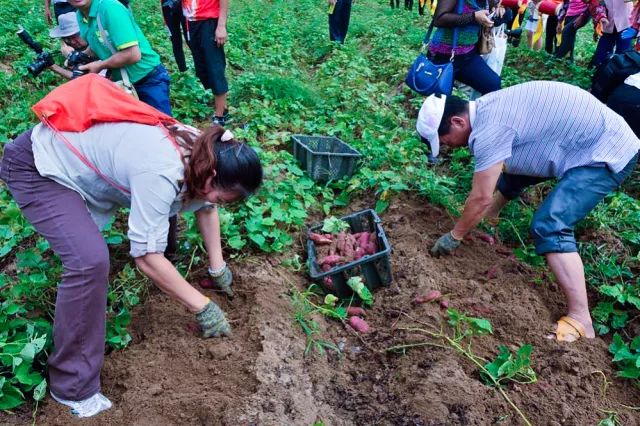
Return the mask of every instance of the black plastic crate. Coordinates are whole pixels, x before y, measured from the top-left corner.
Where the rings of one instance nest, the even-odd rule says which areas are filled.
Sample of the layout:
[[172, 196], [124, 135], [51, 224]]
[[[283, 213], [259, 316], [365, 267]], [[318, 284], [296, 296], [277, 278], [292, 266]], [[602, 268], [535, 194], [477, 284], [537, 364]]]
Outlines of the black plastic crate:
[[[381, 225], [381, 221], [374, 210], [369, 209], [340, 218], [349, 224], [352, 233], [365, 232], [376, 232], [378, 252], [372, 255], [366, 255], [360, 259], [334, 268], [329, 271], [322, 271], [316, 262], [316, 254], [315, 245], [312, 240], [307, 239], [307, 249], [309, 273], [313, 281], [321, 281], [326, 277], [330, 277], [332, 281], [335, 295], [342, 298], [350, 297], [354, 293], [347, 284], [347, 280], [354, 276], [361, 276], [366, 286], [371, 290], [384, 286], [390, 285], [392, 278], [390, 263], [391, 247]], [[307, 234], [314, 232], [321, 232], [322, 224], [309, 227]]]
[[337, 180], [350, 176], [355, 172], [357, 161], [361, 158], [361, 154], [356, 150], [336, 137], [292, 135], [293, 149], [293, 155], [300, 164], [303, 170], [307, 172], [314, 181], [323, 182], [331, 180]]

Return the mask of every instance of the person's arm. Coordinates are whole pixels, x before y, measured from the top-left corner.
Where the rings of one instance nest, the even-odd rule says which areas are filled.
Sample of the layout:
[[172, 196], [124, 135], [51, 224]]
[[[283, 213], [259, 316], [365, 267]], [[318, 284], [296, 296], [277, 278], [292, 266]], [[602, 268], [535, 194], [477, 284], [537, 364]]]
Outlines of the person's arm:
[[195, 213], [199, 230], [202, 236], [207, 252], [210, 266], [213, 270], [217, 270], [223, 267], [225, 262], [222, 255], [222, 251], [220, 227], [220, 223], [217, 206], [212, 208], [206, 208], [199, 210]]
[[218, 21], [215, 33], [215, 39], [218, 46], [222, 46], [226, 43], [228, 35], [226, 27], [228, 14], [228, 10], [229, 0], [220, 0], [219, 5], [220, 10], [219, 13]]
[[160, 288], [164, 292], [182, 304], [190, 311], [194, 313], [202, 311], [209, 301], [209, 299], [193, 287], [183, 278], [170, 261], [166, 259], [162, 253], [148, 253], [143, 256], [137, 257], [135, 259], [136, 266]]
[[[592, 17], [596, 24], [600, 23], [605, 27], [608, 23], [607, 14], [607, 10], [605, 6], [601, 4], [598, 0], [590, 0], [588, 4], [588, 9], [587, 7], [588, 12]], [[585, 18], [588, 16], [586, 14]], [[585, 21], [586, 24], [586, 18]]]
[[56, 64], [54, 64], [48, 68], [50, 69], [50, 70], [60, 75], [65, 78], [70, 79], [72, 79], [72, 73], [71, 71]]
[[79, 67], [80, 70], [85, 70], [91, 73], [98, 73], [104, 69], [116, 69], [121, 68], [127, 65], [131, 65], [137, 63], [141, 58], [141, 53], [138, 45], [134, 45], [126, 48], [115, 53], [115, 54], [104, 60], [98, 60]]
[[481, 172], [474, 173], [473, 178], [471, 191], [466, 201], [462, 215], [455, 225], [451, 233], [454, 238], [458, 240], [462, 240], [466, 234], [478, 225], [494, 202], [494, 193], [498, 179], [502, 170], [504, 162], [500, 162]]
[[52, 19], [50, 7], [50, 1], [52, 0], [44, 0], [44, 14], [47, 22], [50, 26], [52, 23]]

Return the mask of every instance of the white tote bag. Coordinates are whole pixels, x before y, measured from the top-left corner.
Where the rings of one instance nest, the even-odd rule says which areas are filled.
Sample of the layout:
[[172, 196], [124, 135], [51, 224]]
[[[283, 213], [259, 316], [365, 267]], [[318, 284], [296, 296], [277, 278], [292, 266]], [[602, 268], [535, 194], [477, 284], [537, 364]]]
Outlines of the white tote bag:
[[[493, 29], [495, 45], [491, 52], [482, 56], [489, 67], [500, 76], [504, 63], [507, 47], [507, 36], [505, 32], [505, 26], [504, 24]], [[475, 100], [481, 96], [481, 94], [467, 85], [460, 84], [458, 87], [461, 92], [469, 97], [470, 100]]]

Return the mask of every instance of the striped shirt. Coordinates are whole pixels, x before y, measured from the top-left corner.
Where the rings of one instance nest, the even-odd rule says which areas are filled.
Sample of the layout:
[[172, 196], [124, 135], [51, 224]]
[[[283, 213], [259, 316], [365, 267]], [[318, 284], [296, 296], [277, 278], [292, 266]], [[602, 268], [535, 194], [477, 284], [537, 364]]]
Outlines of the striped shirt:
[[511, 174], [542, 177], [561, 177], [572, 168], [586, 166], [606, 166], [615, 173], [620, 172], [640, 149], [640, 142], [623, 118], [604, 105], [589, 93], [577, 87], [565, 83], [545, 81], [536, 81], [517, 85], [485, 95], [477, 100], [468, 147], [475, 158], [475, 172], [481, 172], [500, 162], [505, 161], [505, 171]]

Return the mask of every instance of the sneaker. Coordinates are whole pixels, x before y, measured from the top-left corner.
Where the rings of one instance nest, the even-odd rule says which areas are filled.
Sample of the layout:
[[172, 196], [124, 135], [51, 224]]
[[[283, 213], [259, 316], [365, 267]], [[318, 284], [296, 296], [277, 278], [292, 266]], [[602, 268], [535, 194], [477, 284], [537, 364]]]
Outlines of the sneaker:
[[223, 115], [223, 117], [225, 121], [227, 124], [233, 121], [232, 117], [231, 117], [228, 109], [225, 109]]
[[71, 413], [78, 417], [82, 418], [95, 416], [95, 415], [112, 407], [112, 402], [102, 394], [98, 393], [82, 401], [75, 401], [65, 400], [57, 396], [52, 392], [50, 392], [52, 398], [58, 402], [71, 408]]

